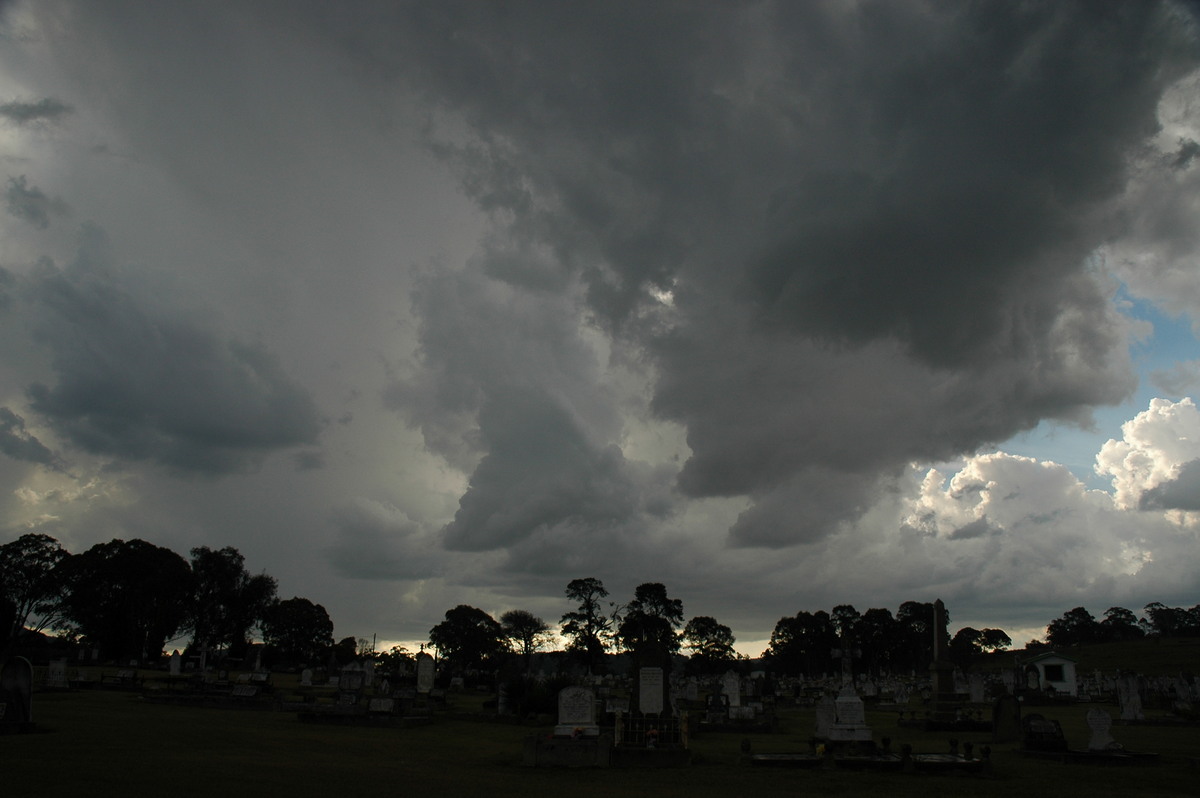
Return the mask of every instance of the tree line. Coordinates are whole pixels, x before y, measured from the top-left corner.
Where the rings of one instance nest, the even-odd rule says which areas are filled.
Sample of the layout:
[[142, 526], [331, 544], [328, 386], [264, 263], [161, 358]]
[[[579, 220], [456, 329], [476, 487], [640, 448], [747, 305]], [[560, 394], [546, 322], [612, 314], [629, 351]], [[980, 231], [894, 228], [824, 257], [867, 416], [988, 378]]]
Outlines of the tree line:
[[[685, 622], [682, 600], [670, 597], [663, 583], [644, 583], [635, 588], [633, 599], [623, 605], [609, 600], [609, 592], [600, 579], [590, 577], [571, 580], [564, 592], [574, 607], [559, 620], [559, 631], [566, 644], [566, 652], [593, 673], [602, 671], [608, 654], [628, 654], [635, 666], [668, 666], [672, 658], [687, 652], [687, 668], [695, 673], [719, 672], [742, 658], [734, 649], [733, 630], [710, 616], [696, 616]], [[857, 672], [886, 673], [928, 670], [934, 656], [933, 603], [908, 601], [893, 615], [889, 609], [873, 608], [861, 614], [851, 605], [837, 605], [832, 611], [802, 612], [779, 619], [763, 657], [777, 673], [812, 675], [837, 672], [847, 651]], [[430, 640], [451, 667], [462, 671], [494, 667], [508, 650], [506, 641], [521, 640], [525, 657], [550, 639], [551, 625], [525, 611], [509, 611], [498, 622], [478, 608], [461, 605], [447, 612], [444, 620], [430, 631]], [[1013, 642], [1003, 630], [965, 628], [943, 640], [948, 656], [966, 666], [975, 655], [1008, 647]]]
[[276, 580], [265, 573], [250, 574], [237, 548], [193, 547], [189, 561], [172, 550], [138, 539], [103, 542], [73, 555], [51, 536], [28, 533], [0, 547], [0, 652], [6, 651], [25, 632], [53, 629], [66, 641], [86, 645], [106, 660], [151, 660], [159, 658], [167, 641], [182, 635], [190, 636], [190, 652], [210, 651], [238, 659], [244, 656], [256, 631], [279, 659], [298, 662], [314, 661], [333, 649], [333, 625], [324, 607], [305, 598], [278, 599]]
[[[340, 663], [365, 655], [388, 662], [411, 658], [402, 646], [377, 655], [365, 641], [350, 637], [334, 643], [333, 624], [323, 606], [301, 597], [280, 600], [273, 576], [249, 573], [237, 548], [192, 548], [189, 558], [142, 540], [113, 540], [72, 555], [48, 534], [27, 534], [0, 546], [0, 653], [26, 630], [55, 629], [62, 638], [97, 649], [105, 660], [157, 659], [167, 641], [187, 634], [189, 653], [214, 652], [239, 660], [259, 635], [276, 663], [317, 664], [331, 657]], [[627, 603], [612, 602], [602, 580], [590, 577], [571, 580], [563, 591], [573, 607], [560, 617], [557, 631], [566, 642], [566, 654], [594, 673], [603, 671], [608, 654], [629, 654], [636, 666], [667, 665], [684, 652], [693, 672], [719, 672], [739, 659], [732, 630], [709, 615], [685, 619], [682, 601], [671, 597], [662, 583], [642, 583]], [[777, 673], [813, 675], [836, 672], [847, 655], [857, 672], [883, 673], [924, 672], [934, 660], [933, 604], [907, 600], [895, 611], [874, 607], [861, 613], [850, 604], [779, 618], [763, 656]], [[514, 655], [528, 667], [533, 654], [548, 647], [556, 636], [549, 622], [523, 609], [508, 610], [497, 620], [483, 610], [463, 604], [446, 611], [444, 619], [429, 631], [429, 642], [453, 671], [492, 669]], [[1200, 636], [1200, 605], [1187, 610], [1152, 602], [1141, 619], [1125, 608], [1111, 607], [1100, 622], [1081, 606], [1048, 624], [1047, 640], [1057, 646], [1161, 636]], [[947, 655], [964, 669], [975, 655], [1005, 649], [1013, 643], [1004, 630], [964, 628], [942, 640]]]
[[1200, 637], [1200, 604], [1188, 609], [1166, 606], [1160, 602], [1152, 602], [1144, 606], [1145, 617], [1140, 618], [1128, 608], [1112, 607], [1105, 611], [1103, 620], [1097, 620], [1084, 606], [1073, 608], [1047, 625], [1047, 642], [1054, 646], [1064, 646], [1136, 640], [1149, 636], [1168, 637]]

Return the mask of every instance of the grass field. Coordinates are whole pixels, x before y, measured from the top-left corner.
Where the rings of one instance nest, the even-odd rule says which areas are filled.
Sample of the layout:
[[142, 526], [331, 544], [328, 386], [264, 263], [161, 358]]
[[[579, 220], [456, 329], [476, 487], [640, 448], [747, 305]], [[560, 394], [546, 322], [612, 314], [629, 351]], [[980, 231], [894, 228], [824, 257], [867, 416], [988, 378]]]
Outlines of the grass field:
[[[0, 736], [0, 795], [9, 798], [40, 796], [334, 796], [383, 791], [405, 795], [494, 796], [722, 796], [934, 796], [945, 793], [1028, 798], [1071, 795], [1190, 796], [1200, 795], [1200, 771], [1188, 766], [1188, 757], [1200, 756], [1200, 727], [1113, 726], [1113, 735], [1130, 750], [1160, 753], [1158, 765], [1118, 767], [1064, 764], [1025, 757], [1014, 744], [993, 745], [993, 770], [988, 777], [795, 770], [754, 767], [741, 762], [741, 740], [749, 739], [755, 752], [804, 752], [815, 721], [811, 709], [784, 712], [779, 733], [754, 735], [707, 733], [692, 738], [693, 766], [676, 770], [553, 770], [521, 766], [522, 741], [529, 735], [549, 733], [549, 727], [521, 726], [487, 719], [480, 696], [457, 695], [433, 725], [406, 729], [342, 727], [303, 724], [290, 712], [183, 707], [148, 703], [131, 692], [84, 690], [35, 694], [34, 710], [38, 733]], [[876, 738], [891, 736], [894, 748], [909, 742], [917, 752], [946, 752], [948, 736], [898, 728], [894, 712], [867, 713]], [[1089, 736], [1084, 717], [1089, 704], [1036, 710], [1060, 720], [1072, 747], [1085, 747]], [[986, 735], [961, 735], [962, 742], [990, 743]]]

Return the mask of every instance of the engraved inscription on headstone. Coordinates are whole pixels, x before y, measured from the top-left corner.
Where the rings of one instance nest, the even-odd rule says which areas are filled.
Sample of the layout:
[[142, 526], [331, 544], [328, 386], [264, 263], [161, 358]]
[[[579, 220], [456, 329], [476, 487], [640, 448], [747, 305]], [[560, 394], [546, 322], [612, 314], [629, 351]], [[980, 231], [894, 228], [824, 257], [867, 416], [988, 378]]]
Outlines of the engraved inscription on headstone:
[[599, 728], [595, 720], [595, 695], [589, 687], [573, 686], [564, 688], [558, 693], [558, 724], [555, 730], [555, 736], [595, 736], [599, 734]]
[[661, 713], [663, 709], [663, 672], [661, 668], [654, 667], [640, 668], [639, 675], [639, 710], [645, 714]]

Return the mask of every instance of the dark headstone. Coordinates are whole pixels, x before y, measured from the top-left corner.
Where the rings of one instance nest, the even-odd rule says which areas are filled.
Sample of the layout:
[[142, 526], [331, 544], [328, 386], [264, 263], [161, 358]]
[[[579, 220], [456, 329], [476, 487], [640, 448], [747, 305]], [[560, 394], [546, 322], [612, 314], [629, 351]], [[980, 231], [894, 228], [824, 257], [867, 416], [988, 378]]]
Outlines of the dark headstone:
[[32, 691], [33, 671], [31, 663], [23, 657], [17, 656], [8, 660], [0, 671], [0, 704], [4, 705], [4, 715], [0, 720], [7, 724], [27, 724], [32, 722]]
[[1005, 694], [998, 698], [993, 705], [992, 725], [993, 731], [993, 742], [1015, 742], [1021, 739], [1021, 721], [1020, 704], [1015, 695]]
[[1023, 748], [1028, 751], [1046, 751], [1050, 752], [1067, 751], [1067, 743], [1058, 721], [1049, 719], [1039, 714], [1031, 714], [1022, 719]]

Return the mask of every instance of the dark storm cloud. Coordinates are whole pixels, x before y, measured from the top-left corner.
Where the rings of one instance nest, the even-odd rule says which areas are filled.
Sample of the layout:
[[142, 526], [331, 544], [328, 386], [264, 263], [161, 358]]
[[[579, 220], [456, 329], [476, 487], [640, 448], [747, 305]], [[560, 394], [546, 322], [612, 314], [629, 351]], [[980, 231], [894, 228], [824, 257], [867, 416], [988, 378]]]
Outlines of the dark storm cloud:
[[395, 507], [368, 501], [361, 501], [338, 508], [331, 519], [337, 536], [328, 551], [332, 565], [341, 574], [353, 579], [384, 580], [431, 578], [439, 569], [431, 542], [422, 536], [420, 528]]
[[[741, 542], [780, 545], [832, 529], [866, 505], [877, 476], [913, 459], [950, 457], [1053, 418], [1083, 421], [1094, 404], [1121, 401], [1135, 386], [1121, 321], [1085, 264], [1091, 252], [1122, 231], [1122, 202], [1138, 151], [1158, 128], [1157, 105], [1165, 89], [1198, 65], [1194, 22], [1169, 3], [866, 3], [851, 4], [417, 4], [379, 12], [377, 27], [354, 30], [355, 57], [384, 76], [408, 78], [438, 106], [464, 119], [475, 135], [465, 143], [448, 133], [437, 147], [461, 169], [464, 186], [513, 241], [539, 244], [563, 272], [582, 280], [593, 319], [623, 341], [652, 351], [658, 374], [654, 406], [662, 417], [685, 424], [692, 452], [679, 481], [691, 496], [749, 495], [761, 506], [745, 514], [733, 532]], [[514, 269], [509, 246], [493, 246], [483, 273], [518, 287], [554, 287], [544, 268]], [[465, 515], [454, 536], [465, 540], [495, 512]], [[837, 501], [815, 502], [805, 491], [841, 481]], [[825, 506], [806, 515], [802, 530], [786, 523], [792, 505]], [[663, 290], [674, 292], [669, 315], [654, 310]], [[349, 38], [344, 19], [330, 18], [328, 32]], [[508, 502], [498, 482], [493, 502]]]
[[543, 394], [514, 389], [500, 389], [484, 406], [478, 418], [486, 454], [473, 473], [470, 486], [461, 499], [454, 521], [445, 528], [445, 544], [452, 550], [487, 550], [511, 545], [540, 529], [570, 522], [597, 529], [628, 523], [640, 506], [640, 492], [618, 447], [594, 445], [571, 418], [570, 413]]
[[59, 199], [49, 197], [40, 189], [35, 186], [30, 186], [25, 175], [9, 178], [6, 191], [7, 211], [10, 215], [28, 222], [36, 227], [43, 229], [48, 228], [52, 216], [58, 216], [66, 213], [66, 204]]
[[46, 261], [29, 277], [23, 291], [36, 340], [49, 349], [56, 381], [51, 384], [33, 383], [27, 391], [31, 407], [68, 442], [89, 452], [124, 459], [156, 461], [176, 469], [214, 474], [243, 469], [271, 450], [315, 442], [319, 427], [317, 412], [308, 394], [289, 380], [273, 356], [260, 347], [225, 338], [167, 310], [154, 307], [124, 284], [97, 229], [85, 230], [77, 259], [63, 270]]
[[1167, 509], [1193, 511], [1200, 511], [1200, 460], [1193, 460], [1180, 466], [1177, 475], [1174, 479], [1164, 482], [1144, 492], [1139, 501], [1139, 510], [1160, 510]]
[[0, 105], [0, 117], [19, 125], [26, 125], [41, 122], [54, 122], [72, 111], [72, 107], [54, 98], [44, 98], [33, 102], [11, 101]]
[[472, 267], [459, 274], [427, 274], [413, 300], [421, 319], [421, 369], [416, 377], [396, 383], [387, 394], [390, 405], [403, 410], [422, 431], [428, 447], [472, 474], [453, 521], [444, 528], [443, 543], [453, 550], [480, 551], [512, 546], [531, 536], [562, 525], [605, 530], [637, 528], [644, 513], [661, 517], [670, 511], [662, 473], [627, 461], [619, 447], [610, 442], [620, 429], [609, 388], [600, 384], [598, 356], [581, 337], [573, 303], [488, 285]]
[[24, 419], [7, 407], [0, 407], [0, 451], [11, 458], [41, 464], [56, 470], [62, 470], [63, 462], [34, 435], [28, 432]]

